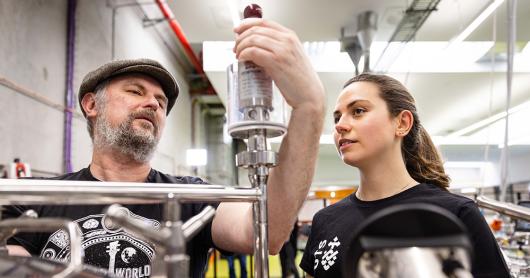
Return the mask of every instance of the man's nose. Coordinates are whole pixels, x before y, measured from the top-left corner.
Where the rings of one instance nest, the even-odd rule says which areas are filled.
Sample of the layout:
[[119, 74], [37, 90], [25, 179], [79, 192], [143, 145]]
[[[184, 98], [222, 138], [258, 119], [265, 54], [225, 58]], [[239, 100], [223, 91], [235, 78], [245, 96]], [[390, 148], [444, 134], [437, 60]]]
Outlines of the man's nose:
[[161, 108], [159, 103], [155, 96], [146, 96], [147, 99], [145, 101], [144, 107], [148, 107], [154, 110], [155, 111], [160, 108]]

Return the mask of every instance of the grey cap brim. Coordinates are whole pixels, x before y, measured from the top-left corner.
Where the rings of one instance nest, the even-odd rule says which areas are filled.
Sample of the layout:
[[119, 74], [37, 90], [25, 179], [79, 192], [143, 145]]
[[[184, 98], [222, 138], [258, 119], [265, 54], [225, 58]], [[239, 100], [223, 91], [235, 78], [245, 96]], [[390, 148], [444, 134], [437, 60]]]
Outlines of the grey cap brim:
[[175, 103], [178, 96], [179, 90], [178, 84], [171, 74], [159, 63], [150, 59], [134, 59], [132, 60], [117, 60], [106, 64], [93, 71], [89, 72], [84, 78], [81, 84], [78, 95], [79, 104], [84, 115], [87, 115], [82, 107], [81, 102], [85, 94], [90, 92], [94, 92], [97, 86], [110, 78], [129, 73], [135, 73], [144, 74], [153, 78], [158, 81], [168, 100], [166, 114], [167, 116]]

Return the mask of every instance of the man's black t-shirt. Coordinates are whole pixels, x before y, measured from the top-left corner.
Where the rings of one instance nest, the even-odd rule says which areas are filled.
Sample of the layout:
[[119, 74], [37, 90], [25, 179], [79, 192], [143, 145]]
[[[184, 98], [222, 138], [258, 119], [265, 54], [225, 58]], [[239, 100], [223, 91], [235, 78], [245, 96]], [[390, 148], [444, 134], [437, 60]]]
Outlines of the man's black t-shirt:
[[473, 201], [465, 197], [453, 194], [433, 185], [425, 184], [419, 184], [405, 191], [390, 197], [374, 201], [361, 201], [353, 194], [337, 203], [321, 210], [314, 216], [311, 231], [300, 266], [305, 272], [314, 277], [342, 277], [342, 258], [349, 242], [345, 241], [350, 238], [352, 233], [361, 222], [374, 213], [389, 206], [400, 204], [415, 203], [426, 203], [436, 205], [450, 211], [460, 219], [467, 227], [474, 251], [474, 257], [472, 263], [472, 273], [474, 277], [484, 277], [499, 278], [510, 277], [509, 272], [500, 250], [484, 218]]
[[[70, 219], [76, 223], [82, 235], [82, 245], [85, 255], [85, 263], [102, 268], [123, 277], [148, 277], [153, 271], [151, 264], [155, 255], [154, 245], [134, 236], [121, 227], [114, 226], [104, 215], [103, 211], [106, 205], [46, 205], [42, 206], [7, 206], [3, 213], [4, 218], [16, 217], [26, 210], [31, 209], [35, 210], [40, 217], [58, 217]], [[69, 259], [69, 240], [65, 230], [59, 230], [53, 233], [21, 233], [8, 240], [8, 244], [21, 245], [33, 255], [52, 260], [65, 261]], [[197, 234], [186, 246], [187, 252], [190, 257], [190, 277], [204, 277], [208, 249], [213, 246], [210, 223]], [[163, 215], [163, 204], [147, 204], [145, 205], [124, 205], [125, 211], [130, 216], [150, 225], [155, 230], [160, 229]], [[205, 182], [195, 177], [179, 177], [167, 175], [152, 169], [145, 182], [152, 183], [205, 184]], [[186, 203], [181, 205], [181, 217], [183, 222], [197, 214], [208, 204], [200, 203], [190, 204]], [[90, 169], [86, 168], [77, 172], [54, 178], [60, 180], [99, 181], [90, 173]]]

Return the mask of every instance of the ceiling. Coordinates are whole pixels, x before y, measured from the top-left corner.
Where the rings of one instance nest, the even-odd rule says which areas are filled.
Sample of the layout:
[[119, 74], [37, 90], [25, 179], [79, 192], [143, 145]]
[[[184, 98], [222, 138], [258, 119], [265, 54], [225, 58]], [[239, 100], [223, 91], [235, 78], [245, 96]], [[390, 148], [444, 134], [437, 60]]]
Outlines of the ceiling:
[[[496, 41], [478, 62], [482, 69], [470, 69], [453, 71], [446, 69], [420, 72], [403, 70], [386, 73], [404, 82], [416, 99], [422, 122], [432, 135], [443, 136], [463, 128], [504, 110], [506, 97], [506, 69], [507, 0], [497, 8], [498, 9], [472, 32], [466, 41]], [[378, 28], [374, 42], [386, 42], [395, 30], [406, 9], [412, 1], [370, 0], [294, 0], [288, 1], [270, 0], [266, 1], [258, 0], [252, 2], [260, 5], [263, 9], [265, 18], [274, 20], [295, 31], [298, 35], [301, 41], [338, 41], [342, 26], [355, 31], [357, 15], [364, 11], [373, 10], [378, 14]], [[195, 0], [167, 1], [191, 43], [200, 44], [206, 41], [232, 41], [234, 37], [232, 31], [232, 22], [229, 4], [242, 8], [250, 1], [229, 0], [225, 1]], [[427, 19], [416, 35], [415, 42], [432, 41], [448, 41], [455, 37], [465, 28], [493, 1], [485, 0], [441, 0], [436, 10]], [[318, 72], [327, 91], [328, 113], [324, 133], [331, 133], [333, 129], [331, 115], [335, 102], [344, 82], [352, 77], [354, 70], [353, 65], [350, 71]], [[517, 1], [517, 12], [516, 51], [519, 52], [530, 40], [530, 1]], [[530, 66], [523, 70], [519, 70], [514, 74], [511, 106], [530, 100]], [[221, 70], [206, 71], [209, 78], [223, 101], [226, 95], [226, 73]], [[490, 57], [494, 57], [497, 63], [494, 72], [491, 71]], [[525, 58], [530, 65], [530, 46], [527, 46], [529, 54]], [[516, 63], [524, 58], [516, 55]]]

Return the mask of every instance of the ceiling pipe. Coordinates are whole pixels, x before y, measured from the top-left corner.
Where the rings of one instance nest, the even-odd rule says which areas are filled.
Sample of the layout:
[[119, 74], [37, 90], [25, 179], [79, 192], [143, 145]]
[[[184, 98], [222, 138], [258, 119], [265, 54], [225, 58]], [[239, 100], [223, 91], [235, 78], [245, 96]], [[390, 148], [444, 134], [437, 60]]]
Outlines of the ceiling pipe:
[[180, 25], [174, 17], [174, 15], [164, 0], [155, 0], [162, 13], [167, 20], [171, 28], [174, 32], [181, 44], [186, 54], [193, 65], [198, 74], [205, 74], [201, 63], [193, 51]]

